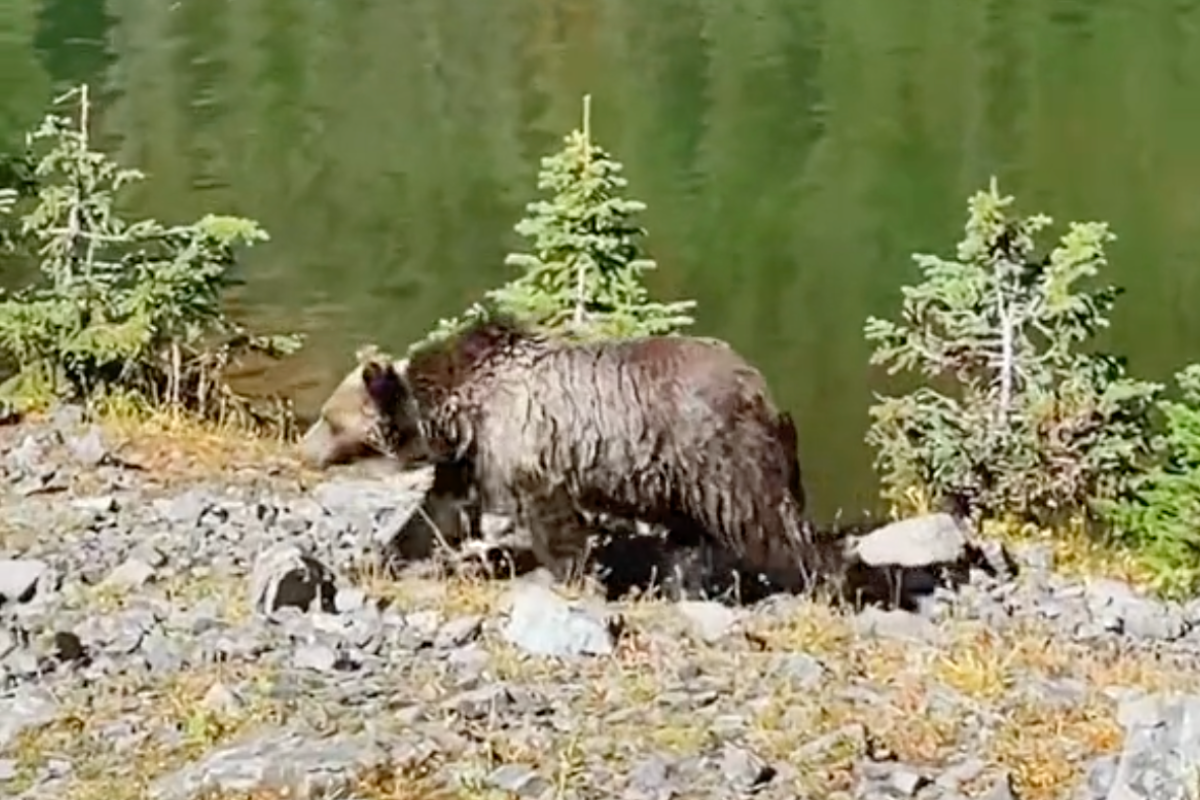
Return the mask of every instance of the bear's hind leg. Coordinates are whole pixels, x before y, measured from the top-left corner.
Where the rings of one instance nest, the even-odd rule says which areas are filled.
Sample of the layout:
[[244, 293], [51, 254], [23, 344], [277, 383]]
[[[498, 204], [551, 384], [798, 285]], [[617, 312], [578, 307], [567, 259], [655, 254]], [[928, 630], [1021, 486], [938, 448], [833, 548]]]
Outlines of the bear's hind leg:
[[567, 582], [581, 574], [587, 560], [587, 550], [592, 529], [582, 517], [569, 494], [562, 488], [525, 493], [518, 500], [518, 520], [530, 533], [532, 550], [541, 565], [550, 571], [556, 581]]

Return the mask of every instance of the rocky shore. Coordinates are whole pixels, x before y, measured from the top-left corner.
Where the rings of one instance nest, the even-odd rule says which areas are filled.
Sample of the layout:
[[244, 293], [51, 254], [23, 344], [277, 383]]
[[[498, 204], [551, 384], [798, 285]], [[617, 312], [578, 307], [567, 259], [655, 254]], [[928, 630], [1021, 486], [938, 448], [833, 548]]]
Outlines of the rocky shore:
[[940, 590], [916, 611], [839, 612], [815, 602], [775, 596], [744, 608], [705, 601], [610, 601], [546, 586], [536, 575], [513, 580], [427, 576], [388, 577], [365, 567], [370, 553], [414, 514], [428, 475], [329, 475], [300, 481], [285, 469], [235, 465], [183, 484], [131, 458], [98, 428], [65, 410], [44, 423], [5, 426], [0, 436], [0, 797], [192, 800], [199, 798], [731, 798], [1044, 798], [1185, 800], [1200, 787], [1200, 604], [1161, 604], [1110, 578], [1076, 579], [1061, 576], [1043, 546], [1016, 551], [1017, 574], [996, 577], [977, 570], [957, 591]]

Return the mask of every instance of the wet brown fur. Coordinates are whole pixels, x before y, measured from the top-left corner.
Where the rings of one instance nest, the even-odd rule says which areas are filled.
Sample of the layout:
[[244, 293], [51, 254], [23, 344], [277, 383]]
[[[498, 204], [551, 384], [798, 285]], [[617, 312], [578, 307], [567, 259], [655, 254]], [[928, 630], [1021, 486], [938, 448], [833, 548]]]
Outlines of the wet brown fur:
[[363, 364], [361, 375], [367, 394], [376, 403], [379, 448], [404, 463], [419, 454], [438, 463], [470, 463], [485, 508], [509, 507], [531, 534], [538, 559], [561, 578], [579, 565], [590, 530], [578, 512], [600, 513], [665, 526], [678, 540], [706, 541], [724, 548], [790, 590], [809, 590], [821, 581], [843, 578], [846, 567], [840, 543], [816, 538], [803, 520], [804, 500], [793, 419], [775, 408], [762, 375], [725, 343], [688, 337], [655, 337], [574, 344], [527, 332], [508, 319], [477, 324], [456, 337], [417, 353], [404, 365], [379, 360]]

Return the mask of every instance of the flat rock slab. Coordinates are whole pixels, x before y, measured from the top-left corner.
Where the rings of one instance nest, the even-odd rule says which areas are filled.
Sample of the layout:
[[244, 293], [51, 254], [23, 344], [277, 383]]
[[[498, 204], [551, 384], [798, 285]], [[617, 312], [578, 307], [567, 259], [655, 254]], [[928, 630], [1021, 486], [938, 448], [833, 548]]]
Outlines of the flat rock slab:
[[378, 742], [368, 737], [340, 736], [317, 738], [296, 731], [278, 731], [264, 734], [212, 751], [201, 760], [155, 782], [150, 789], [151, 800], [195, 800], [217, 793], [238, 793], [274, 792], [299, 800], [310, 798], [346, 796], [353, 788], [359, 776], [388, 764], [389, 754]]

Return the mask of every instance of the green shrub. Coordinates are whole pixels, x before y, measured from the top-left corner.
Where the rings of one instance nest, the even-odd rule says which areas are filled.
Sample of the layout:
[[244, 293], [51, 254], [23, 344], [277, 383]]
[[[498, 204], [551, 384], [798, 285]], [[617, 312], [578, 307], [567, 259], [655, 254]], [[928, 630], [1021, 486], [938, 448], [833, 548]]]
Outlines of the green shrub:
[[1182, 395], [1179, 401], [1163, 400], [1158, 404], [1165, 422], [1165, 431], [1155, 439], [1155, 448], [1160, 457], [1159, 462], [1138, 480], [1134, 495], [1105, 505], [1107, 518], [1120, 533], [1122, 541], [1137, 549], [1154, 576], [1155, 588], [1166, 595], [1190, 595], [1200, 588], [1200, 365], [1190, 365], [1175, 375]]
[[642, 282], [643, 274], [657, 265], [641, 254], [638, 242], [645, 231], [633, 221], [646, 205], [619, 195], [628, 182], [621, 174], [624, 166], [590, 139], [589, 100], [585, 96], [583, 126], [567, 135], [562, 151], [542, 159], [537, 188], [550, 191], [550, 198], [527, 204], [528, 216], [515, 225], [516, 232], [532, 241], [532, 252], [508, 254], [505, 263], [520, 268], [523, 273], [502, 287], [486, 292], [482, 301], [471, 306], [458, 318], [440, 320], [427, 338], [414, 344], [410, 350], [450, 334], [469, 322], [496, 312], [511, 314], [534, 327], [577, 339], [671, 333], [691, 324], [694, 301], [654, 302]]
[[[149, 405], [194, 411], [208, 418], [251, 409], [250, 404], [230, 391], [224, 380], [226, 367], [251, 350], [277, 357], [294, 352], [301, 345], [298, 336], [256, 337], [228, 318], [222, 304], [223, 294], [237, 282], [232, 275], [235, 248], [266, 240], [267, 236], [254, 222], [236, 217], [209, 215], [190, 225], [167, 226], [153, 219], [126, 221], [115, 210], [120, 190], [144, 177], [138, 170], [122, 168], [89, 146], [87, 86], [68, 93], [55, 103], [75, 102], [76, 119], [52, 113], [26, 139], [35, 167], [36, 189], [17, 232], [39, 266], [42, 280], [0, 299], [0, 346], [15, 372], [0, 387], [0, 400], [22, 409], [43, 407], [57, 401], [94, 401], [118, 396], [142, 398]], [[9, 213], [22, 204], [13, 193], [6, 194]]]
[[1096, 276], [1105, 259], [1104, 245], [1114, 238], [1104, 223], [1072, 223], [1053, 250], [1042, 256], [1035, 254], [1035, 236], [1052, 221], [1043, 214], [1019, 219], [1009, 213], [1013, 198], [1000, 195], [994, 178], [989, 188], [972, 196], [964, 236], [954, 260], [917, 254], [924, 282], [903, 290], [902, 323], [869, 318], [864, 333], [877, 346], [870, 362], [889, 365], [889, 375], [905, 370], [947, 387], [945, 392], [927, 384], [904, 396], [882, 397], [870, 411], [872, 420], [867, 439], [877, 452], [876, 462], [889, 500], [901, 507], [914, 491], [927, 506], [955, 497], [966, 499], [981, 516], [1048, 524], [1068, 518], [1094, 520], [1094, 502], [1124, 497], [1153, 454], [1148, 434], [1150, 417], [1160, 385], [1128, 379], [1121, 361], [1075, 350], [1108, 324], [1106, 316], [1120, 292], [1112, 287], [1089, 289], [1079, 284]]

